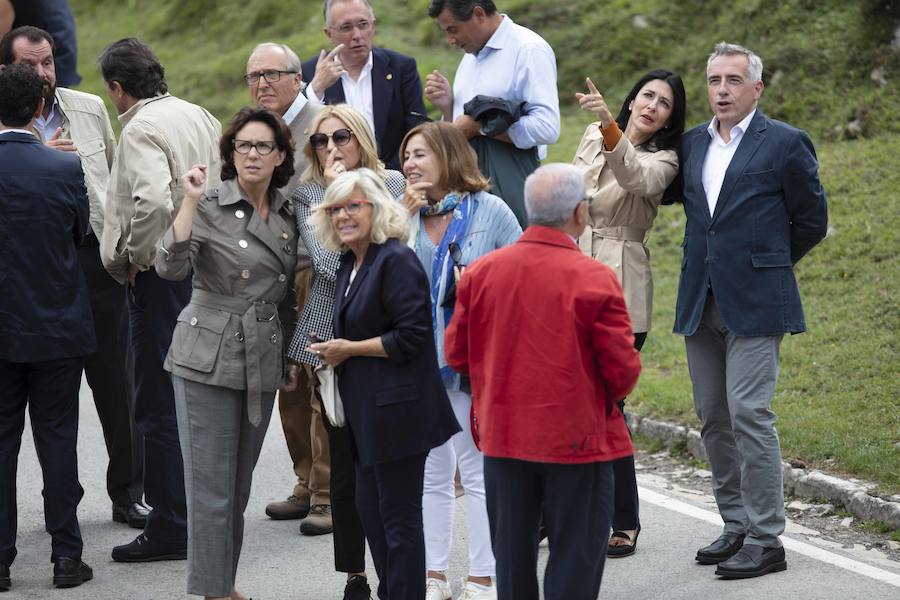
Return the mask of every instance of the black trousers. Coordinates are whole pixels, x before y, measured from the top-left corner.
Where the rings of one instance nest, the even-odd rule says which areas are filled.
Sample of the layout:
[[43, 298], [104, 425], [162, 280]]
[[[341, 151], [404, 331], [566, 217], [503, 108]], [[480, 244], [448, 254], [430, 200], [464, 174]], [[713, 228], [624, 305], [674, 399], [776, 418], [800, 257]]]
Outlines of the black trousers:
[[425, 550], [422, 509], [422, 501], [425, 461], [428, 454], [419, 454], [398, 460], [364, 467], [357, 464], [356, 502], [379, 580], [378, 594], [379, 600], [422, 600], [425, 595]]
[[[612, 462], [614, 478], [614, 504], [612, 526], [612, 530], [635, 530], [640, 527], [639, 512], [639, 501], [636, 478], [634, 456], [630, 455]], [[640, 351], [647, 337], [647, 332], [635, 333], [635, 349]], [[623, 416], [625, 412], [625, 398], [617, 403]]]
[[126, 369], [128, 350], [128, 315], [123, 287], [110, 277], [102, 265], [95, 236], [91, 235], [78, 250], [79, 260], [87, 282], [97, 341], [97, 352], [85, 357], [84, 370], [102, 428], [109, 459], [106, 480], [109, 497], [114, 505], [126, 506], [141, 500], [143, 495], [143, 442], [132, 422], [133, 406], [130, 376]]
[[78, 423], [78, 396], [84, 359], [79, 357], [31, 363], [15, 363], [0, 359], [0, 483], [0, 563], [11, 565], [16, 556], [17, 513], [16, 492], [17, 461], [24, 427], [26, 405], [29, 412], [35, 446], [42, 472], [45, 526], [52, 539], [51, 561], [64, 557], [80, 559], [83, 545], [76, 512], [84, 491], [79, 482], [76, 450]]
[[153, 269], [137, 274], [135, 286], [126, 285], [132, 355], [134, 363], [134, 394], [136, 427], [144, 439], [144, 490], [147, 503], [152, 507], [144, 531], [149, 539], [165, 543], [186, 544], [186, 507], [183, 466], [175, 412], [174, 394], [170, 374], [164, 370], [163, 364], [171, 342], [177, 316], [188, 302], [191, 294], [191, 279], [178, 282], [162, 280]]
[[541, 517], [548, 533], [550, 552], [544, 578], [544, 599], [549, 600], [596, 600], [600, 587], [610, 526], [612, 506], [612, 465], [608, 462], [573, 464], [541, 463], [485, 456], [484, 470], [487, 506], [492, 544], [496, 562], [498, 600], [539, 600], [539, 589], [536, 575], [538, 551], [538, 533]]
[[347, 573], [360, 573], [365, 571], [365, 534], [356, 506], [356, 470], [353, 457], [351, 435], [348, 426], [337, 428], [332, 426], [325, 414], [325, 409], [320, 397], [323, 413], [323, 420], [328, 436], [330, 452], [330, 492], [333, 528], [333, 539], [335, 566], [335, 571]]

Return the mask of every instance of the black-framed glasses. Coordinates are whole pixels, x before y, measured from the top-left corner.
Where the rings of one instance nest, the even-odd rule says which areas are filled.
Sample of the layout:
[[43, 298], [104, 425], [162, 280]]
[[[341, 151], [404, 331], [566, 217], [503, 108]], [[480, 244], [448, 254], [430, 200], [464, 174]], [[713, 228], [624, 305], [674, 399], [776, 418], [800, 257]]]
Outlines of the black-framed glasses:
[[232, 144], [235, 151], [240, 154], [249, 154], [254, 147], [260, 156], [265, 156], [273, 152], [277, 147], [275, 141], [266, 141], [252, 142], [245, 140], [233, 139]]
[[298, 71], [282, 70], [266, 70], [247, 74], [243, 77], [247, 85], [255, 85], [259, 83], [260, 77], [270, 84], [279, 81], [282, 75], [289, 75], [296, 74]]
[[345, 22], [335, 27], [331, 26], [328, 28], [343, 34], [349, 33], [355, 28], [361, 31], [366, 31], [372, 26], [372, 22], [364, 19], [354, 22], [356, 23]]
[[319, 150], [327, 148], [329, 138], [333, 140], [336, 146], [344, 146], [349, 143], [353, 135], [352, 129], [342, 128], [336, 130], [330, 135], [322, 133], [315, 133], [309, 137], [309, 142], [315, 149]]

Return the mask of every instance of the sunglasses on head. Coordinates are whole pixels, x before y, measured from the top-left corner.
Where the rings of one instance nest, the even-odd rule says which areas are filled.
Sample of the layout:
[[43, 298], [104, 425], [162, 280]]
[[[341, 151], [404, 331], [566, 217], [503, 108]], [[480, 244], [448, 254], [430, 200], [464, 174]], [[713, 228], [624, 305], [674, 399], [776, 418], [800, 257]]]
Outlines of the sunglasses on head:
[[353, 132], [347, 128], [336, 129], [331, 135], [320, 133], [312, 134], [309, 138], [309, 143], [317, 150], [319, 150], [327, 148], [329, 138], [333, 140], [336, 146], [343, 146], [348, 144], [353, 136]]

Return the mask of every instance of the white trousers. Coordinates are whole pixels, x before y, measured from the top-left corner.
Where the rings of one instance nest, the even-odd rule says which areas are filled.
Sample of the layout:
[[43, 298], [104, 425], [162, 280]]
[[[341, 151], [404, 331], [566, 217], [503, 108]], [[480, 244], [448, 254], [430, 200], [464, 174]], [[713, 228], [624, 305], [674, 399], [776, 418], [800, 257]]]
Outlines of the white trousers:
[[425, 466], [424, 489], [422, 502], [426, 552], [426, 570], [444, 572], [448, 570], [453, 531], [455, 491], [454, 480], [457, 464], [460, 471], [461, 482], [465, 491], [469, 557], [469, 575], [481, 577], [495, 576], [495, 562], [491, 546], [490, 531], [486, 507], [483, 468], [483, 456], [474, 443], [470, 426], [471, 398], [462, 391], [447, 391], [456, 417], [463, 430], [442, 445], [430, 450]]

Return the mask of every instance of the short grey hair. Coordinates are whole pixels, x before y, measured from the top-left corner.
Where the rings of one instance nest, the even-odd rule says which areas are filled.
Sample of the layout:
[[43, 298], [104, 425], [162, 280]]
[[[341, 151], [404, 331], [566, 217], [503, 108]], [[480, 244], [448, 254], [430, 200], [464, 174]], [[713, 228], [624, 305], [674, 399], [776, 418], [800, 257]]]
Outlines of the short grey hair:
[[347, 249], [340, 240], [326, 209], [344, 203], [355, 191], [359, 191], [372, 205], [373, 210], [370, 242], [380, 245], [392, 237], [406, 243], [409, 233], [409, 219], [408, 214], [398, 201], [393, 198], [384, 181], [375, 171], [364, 167], [342, 173], [326, 188], [324, 201], [313, 208], [312, 212], [307, 221], [313, 227], [317, 237], [325, 248], [332, 251], [342, 251]]
[[757, 55], [748, 49], [742, 46], [723, 41], [716, 44], [713, 52], [709, 57], [707, 63], [707, 75], [712, 61], [717, 58], [723, 56], [744, 56], [748, 59], [747, 73], [753, 84], [762, 80], [763, 66], [762, 59]]
[[529, 224], [560, 228], [568, 222], [577, 206], [585, 199], [584, 175], [573, 165], [565, 163], [550, 163], [537, 169], [525, 179], [524, 190], [525, 205]]
[[302, 63], [297, 54], [287, 45], [273, 42], [265, 42], [257, 45], [251, 52], [250, 57], [252, 57], [259, 49], [270, 47], [279, 49], [284, 52], [287, 58], [287, 62], [286, 66], [287, 70], [301, 73]]
[[371, 16], [374, 20], [374, 11], [369, 1], [367, 0], [323, 0], [323, 17], [327, 26], [328, 20], [329, 12], [332, 6], [337, 3], [343, 2], [358, 1], [364, 4], [369, 10]]

